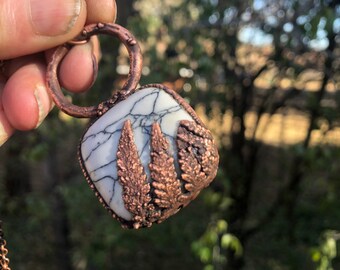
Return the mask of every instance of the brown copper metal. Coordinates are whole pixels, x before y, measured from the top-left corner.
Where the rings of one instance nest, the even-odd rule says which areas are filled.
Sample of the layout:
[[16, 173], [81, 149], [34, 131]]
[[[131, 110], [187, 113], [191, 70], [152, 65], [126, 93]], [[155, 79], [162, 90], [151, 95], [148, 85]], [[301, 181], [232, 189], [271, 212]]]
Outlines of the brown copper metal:
[[185, 195], [183, 197], [182, 184], [177, 175], [174, 162], [174, 158], [169, 154], [169, 143], [163, 134], [158, 123], [154, 123], [152, 126], [151, 137], [151, 161], [149, 165], [153, 191], [153, 199], [155, 204], [161, 210], [161, 215], [157, 222], [159, 223], [163, 221], [180, 210], [185, 202]]
[[178, 161], [180, 168], [180, 175], [177, 175], [174, 162], [174, 158], [169, 154], [169, 144], [162, 132], [159, 124], [155, 122], [152, 126], [151, 135], [151, 159], [149, 164], [150, 174], [149, 180], [143, 168], [134, 139], [131, 123], [128, 119], [124, 124], [118, 146], [117, 157], [118, 176], [119, 181], [123, 188], [123, 199], [126, 209], [133, 215], [132, 222], [120, 220], [125, 227], [137, 229], [143, 227], [149, 227], [154, 223], [160, 223], [176, 213], [183, 207], [189, 204], [199, 194], [201, 190], [209, 185], [216, 175], [219, 158], [217, 150], [211, 133], [205, 128], [193, 121], [181, 121], [177, 133]]
[[90, 38], [89, 38], [85, 40], [71, 40], [66, 43], [67, 44], [74, 46], [77, 45], [82, 45], [88, 43], [90, 40]]
[[153, 223], [149, 220], [154, 211], [154, 206], [150, 204], [151, 200], [150, 194], [150, 185], [147, 180], [147, 176], [141, 163], [137, 148], [134, 142], [134, 138], [131, 123], [128, 119], [124, 124], [118, 146], [117, 157], [117, 165], [119, 181], [123, 188], [123, 199], [127, 210], [133, 214], [133, 226], [136, 230], [141, 227], [150, 227]]
[[6, 247], [6, 242], [4, 238], [2, 237], [4, 237], [2, 229], [2, 222], [0, 219], [0, 269], [3, 270], [10, 270], [9, 264], [9, 260], [7, 257], [8, 251]]
[[[105, 34], [114, 36], [119, 38], [120, 41], [124, 44], [128, 51], [130, 60], [130, 69], [127, 80], [119, 94], [121, 100], [135, 90], [140, 80], [142, 68], [142, 57], [141, 50], [134, 36], [125, 28], [119, 25], [111, 23], [99, 23], [97, 24], [93, 24], [86, 26], [80, 35], [73, 40], [57, 48], [52, 57], [47, 69], [47, 74], [46, 78], [48, 87], [55, 103], [62, 111], [69, 115], [80, 118], [88, 118], [100, 115], [107, 110], [102, 108], [104, 103], [105, 106], [112, 106], [114, 102], [107, 101], [100, 104], [101, 108], [98, 109], [98, 106], [82, 107], [74, 105], [68, 100], [67, 100], [62, 91], [58, 79], [58, 66], [62, 60], [72, 47], [70, 44], [80, 44], [88, 41], [91, 36], [99, 34]], [[111, 98], [118, 101], [117, 95]]]
[[180, 122], [177, 135], [177, 145], [180, 169], [182, 173], [180, 178], [185, 182], [184, 187], [186, 191], [190, 193], [188, 197], [188, 202], [196, 198], [201, 190], [209, 185], [216, 175], [219, 161], [218, 151], [210, 131], [203, 127], [192, 121], [184, 120]]
[[[79, 161], [87, 181], [104, 207], [121, 223], [123, 228], [135, 228], [148, 227], [155, 223], [159, 223], [176, 213], [195, 199], [202, 189], [208, 186], [216, 176], [219, 160], [218, 151], [211, 134], [187, 102], [174, 91], [160, 84], [150, 84], [136, 90], [136, 92], [146, 88], [154, 87], [163, 90], [169, 94], [190, 114], [194, 121], [180, 121], [176, 136], [178, 168], [176, 172], [174, 156], [170, 156], [169, 144], [158, 123], [152, 124], [150, 143], [150, 161], [148, 165], [150, 172], [150, 177], [146, 175], [135, 144], [133, 132], [130, 121], [126, 121], [122, 130], [117, 153], [117, 161], [118, 179], [123, 189], [123, 199], [125, 207], [133, 216], [130, 222], [116, 215], [103, 199], [93, 183], [79, 153]], [[78, 149], [80, 153], [80, 144]]]

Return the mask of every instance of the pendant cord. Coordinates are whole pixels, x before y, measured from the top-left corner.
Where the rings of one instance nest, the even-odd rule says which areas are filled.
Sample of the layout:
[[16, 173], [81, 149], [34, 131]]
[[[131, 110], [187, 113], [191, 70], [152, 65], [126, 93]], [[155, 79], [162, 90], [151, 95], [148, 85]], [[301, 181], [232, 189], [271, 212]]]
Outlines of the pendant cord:
[[3, 232], [2, 227], [2, 222], [0, 219], [0, 270], [11, 270], [9, 266], [9, 259], [6, 257], [8, 253], [8, 251], [5, 246], [6, 246], [6, 241], [5, 241]]

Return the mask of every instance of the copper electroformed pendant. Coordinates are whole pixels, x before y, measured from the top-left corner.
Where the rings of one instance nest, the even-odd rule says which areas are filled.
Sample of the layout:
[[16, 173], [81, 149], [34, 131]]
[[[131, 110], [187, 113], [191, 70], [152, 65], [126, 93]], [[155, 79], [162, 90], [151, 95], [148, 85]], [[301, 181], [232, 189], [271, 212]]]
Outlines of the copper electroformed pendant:
[[8, 251], [6, 247], [6, 240], [2, 237], [4, 237], [2, 227], [2, 222], [0, 219], [0, 270], [11, 270], [9, 266], [9, 260], [7, 257]]
[[81, 139], [79, 147], [79, 160], [86, 179], [100, 201], [113, 216], [120, 221], [123, 227], [132, 228], [148, 227], [155, 223], [159, 223], [176, 213], [198, 195], [201, 190], [209, 185], [216, 175], [219, 159], [218, 152], [211, 134], [190, 106], [174, 91], [162, 85], [157, 84], [147, 85], [136, 90], [141, 75], [142, 58], [139, 46], [133, 35], [124, 28], [115, 24], [98, 24], [87, 26], [75, 42], [87, 40], [94, 34], [108, 34], [118, 37], [128, 50], [130, 58], [130, 71], [127, 81], [121, 90], [116, 92], [110, 99], [92, 107], [79, 107], [72, 104], [65, 98], [60, 88], [57, 75], [57, 67], [70, 48], [70, 44], [58, 47], [48, 68], [47, 82], [56, 105], [67, 114], [77, 117], [92, 117], [93, 121], [88, 128]]

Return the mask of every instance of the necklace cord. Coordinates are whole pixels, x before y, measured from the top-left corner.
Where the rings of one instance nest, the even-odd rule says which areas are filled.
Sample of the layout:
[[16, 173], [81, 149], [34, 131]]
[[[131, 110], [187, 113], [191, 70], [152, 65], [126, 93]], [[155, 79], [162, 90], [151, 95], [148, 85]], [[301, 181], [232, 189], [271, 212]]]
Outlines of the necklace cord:
[[2, 227], [2, 222], [0, 219], [0, 270], [11, 270], [9, 266], [9, 260], [7, 257], [8, 251], [6, 247], [6, 240], [4, 239], [4, 235]]

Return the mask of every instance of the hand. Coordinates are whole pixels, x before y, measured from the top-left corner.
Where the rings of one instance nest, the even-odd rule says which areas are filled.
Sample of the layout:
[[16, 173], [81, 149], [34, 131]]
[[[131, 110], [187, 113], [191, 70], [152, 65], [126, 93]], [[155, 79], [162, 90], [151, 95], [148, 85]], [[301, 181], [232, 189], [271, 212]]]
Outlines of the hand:
[[[29, 130], [38, 127], [51, 109], [53, 103], [47, 91], [45, 83], [46, 67], [54, 47], [73, 39], [82, 29], [87, 24], [99, 22], [114, 22], [116, 15], [116, 4], [114, 0], [2, 0], [0, 6], [0, 60], [4, 60], [0, 63], [0, 146], [12, 135], [15, 130]], [[69, 90], [75, 92], [82, 92], [89, 88], [96, 76], [95, 72], [100, 52], [97, 38], [92, 38], [90, 42], [83, 45], [74, 47], [65, 58], [60, 66], [59, 79], [62, 85]]]

